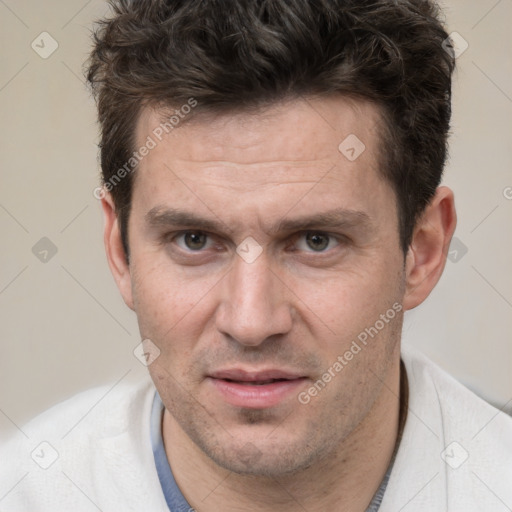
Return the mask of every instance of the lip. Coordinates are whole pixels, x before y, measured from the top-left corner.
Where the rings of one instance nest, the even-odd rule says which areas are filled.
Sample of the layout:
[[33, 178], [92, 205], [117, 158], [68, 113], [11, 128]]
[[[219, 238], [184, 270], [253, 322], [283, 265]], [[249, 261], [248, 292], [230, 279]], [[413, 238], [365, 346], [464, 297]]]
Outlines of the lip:
[[225, 379], [242, 382], [247, 382], [262, 381], [272, 379], [285, 379], [289, 380], [302, 377], [304, 376], [296, 372], [279, 369], [268, 369], [255, 371], [236, 368], [227, 369], [216, 371], [209, 375], [210, 377], [220, 379]]
[[[246, 408], [261, 409], [272, 407], [278, 405], [295, 392], [296, 395], [298, 387], [302, 387], [307, 377], [292, 371], [277, 369], [269, 369], [257, 371], [252, 371], [234, 368], [214, 372], [207, 377], [207, 381], [212, 385], [216, 392], [220, 394], [223, 400], [233, 406]], [[253, 384], [257, 382], [264, 382], [272, 379], [273, 382], [261, 384]]]

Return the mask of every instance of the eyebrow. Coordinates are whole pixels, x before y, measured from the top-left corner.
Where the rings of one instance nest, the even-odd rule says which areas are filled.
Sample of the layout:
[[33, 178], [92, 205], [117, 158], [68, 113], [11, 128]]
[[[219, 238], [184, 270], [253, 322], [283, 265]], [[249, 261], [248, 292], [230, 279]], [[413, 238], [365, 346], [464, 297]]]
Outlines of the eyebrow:
[[[306, 216], [290, 219], [281, 219], [270, 227], [269, 234], [275, 234], [319, 228], [352, 229], [356, 228], [365, 229], [370, 229], [373, 224], [369, 216], [365, 212], [341, 208]], [[227, 224], [219, 220], [204, 218], [192, 212], [171, 208], [156, 206], [145, 214], [145, 220], [149, 227], [155, 228], [170, 227], [192, 227], [196, 229], [213, 232], [232, 231]]]

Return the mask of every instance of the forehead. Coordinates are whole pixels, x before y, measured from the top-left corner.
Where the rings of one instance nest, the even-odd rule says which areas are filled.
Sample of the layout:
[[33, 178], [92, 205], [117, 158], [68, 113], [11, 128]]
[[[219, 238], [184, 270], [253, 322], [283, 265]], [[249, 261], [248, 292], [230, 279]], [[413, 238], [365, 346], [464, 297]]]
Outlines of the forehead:
[[[379, 139], [378, 128], [381, 113], [378, 106], [368, 101], [337, 96], [323, 98], [302, 98], [274, 104], [257, 112], [236, 111], [223, 114], [202, 113], [198, 105], [199, 112], [192, 112], [191, 118], [174, 116], [172, 128], [164, 123], [170, 119], [168, 112], [146, 108], [138, 120], [136, 132], [138, 144], [143, 144], [148, 136], [155, 138], [155, 129], [159, 139], [155, 142], [172, 146], [173, 158], [198, 163], [221, 161], [242, 164], [261, 164], [280, 161], [285, 162], [307, 162], [325, 159], [339, 159], [339, 146], [345, 139], [356, 136], [369, 151], [365, 155], [366, 164], [374, 164]], [[162, 133], [162, 126], [167, 127]]]
[[271, 225], [271, 216], [282, 216], [288, 213], [304, 216], [340, 207], [355, 211], [365, 211], [367, 216], [376, 218], [386, 209], [393, 207], [393, 193], [378, 171], [378, 158], [380, 111], [373, 103], [337, 97], [318, 99], [304, 99], [278, 104], [256, 113], [237, 112], [220, 115], [197, 115], [161, 136], [161, 141], [155, 136], [165, 117], [164, 112], [148, 109], [143, 112], [137, 125], [137, 142], [142, 146], [148, 137], [155, 140], [154, 146], [139, 164], [134, 185], [133, 206], [142, 217], [149, 212], [177, 206], [190, 212], [200, 211], [203, 218], [223, 215], [230, 225]]

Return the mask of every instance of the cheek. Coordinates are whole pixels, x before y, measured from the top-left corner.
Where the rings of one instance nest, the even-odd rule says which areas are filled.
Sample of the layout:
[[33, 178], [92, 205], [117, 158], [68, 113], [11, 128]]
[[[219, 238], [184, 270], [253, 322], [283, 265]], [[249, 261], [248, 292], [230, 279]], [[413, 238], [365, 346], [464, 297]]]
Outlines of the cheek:
[[204, 328], [204, 323], [201, 319], [207, 319], [211, 313], [208, 309], [208, 294], [213, 286], [209, 279], [186, 279], [176, 268], [164, 263], [156, 264], [147, 258], [133, 258], [132, 263], [132, 284], [135, 310], [137, 315], [141, 336], [153, 340], [161, 350], [176, 352], [182, 357], [181, 352], [190, 346]]
[[309, 320], [310, 325], [317, 325], [324, 334], [318, 333], [319, 337], [328, 340], [338, 348], [356, 337], [362, 331], [373, 324], [392, 307], [395, 302], [400, 303], [403, 277], [397, 264], [385, 263], [383, 258], [369, 257], [356, 266], [327, 274], [320, 278], [310, 279], [296, 278], [290, 287], [299, 299], [298, 306]]

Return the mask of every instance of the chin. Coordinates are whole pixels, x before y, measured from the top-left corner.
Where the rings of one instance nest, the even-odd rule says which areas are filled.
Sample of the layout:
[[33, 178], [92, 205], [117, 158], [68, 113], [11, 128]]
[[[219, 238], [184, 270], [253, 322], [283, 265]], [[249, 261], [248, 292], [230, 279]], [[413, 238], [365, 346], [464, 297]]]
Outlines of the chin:
[[238, 440], [230, 436], [229, 440], [225, 439], [214, 446], [205, 444], [199, 440], [195, 441], [205, 454], [219, 466], [225, 469], [238, 474], [275, 478], [300, 473], [328, 456], [333, 450], [332, 444], [327, 440], [313, 439], [309, 435], [307, 440], [296, 437], [292, 439], [271, 439], [267, 436], [257, 439], [253, 437], [253, 441], [246, 441], [250, 436], [238, 436]]
[[211, 455], [212, 460], [218, 465], [229, 471], [242, 475], [247, 475], [274, 478], [295, 474], [304, 470], [311, 466], [315, 457], [311, 456], [305, 458], [301, 457], [297, 457], [297, 453], [284, 454], [279, 452], [263, 453], [250, 443], [248, 443], [238, 451], [230, 453], [227, 457]]

